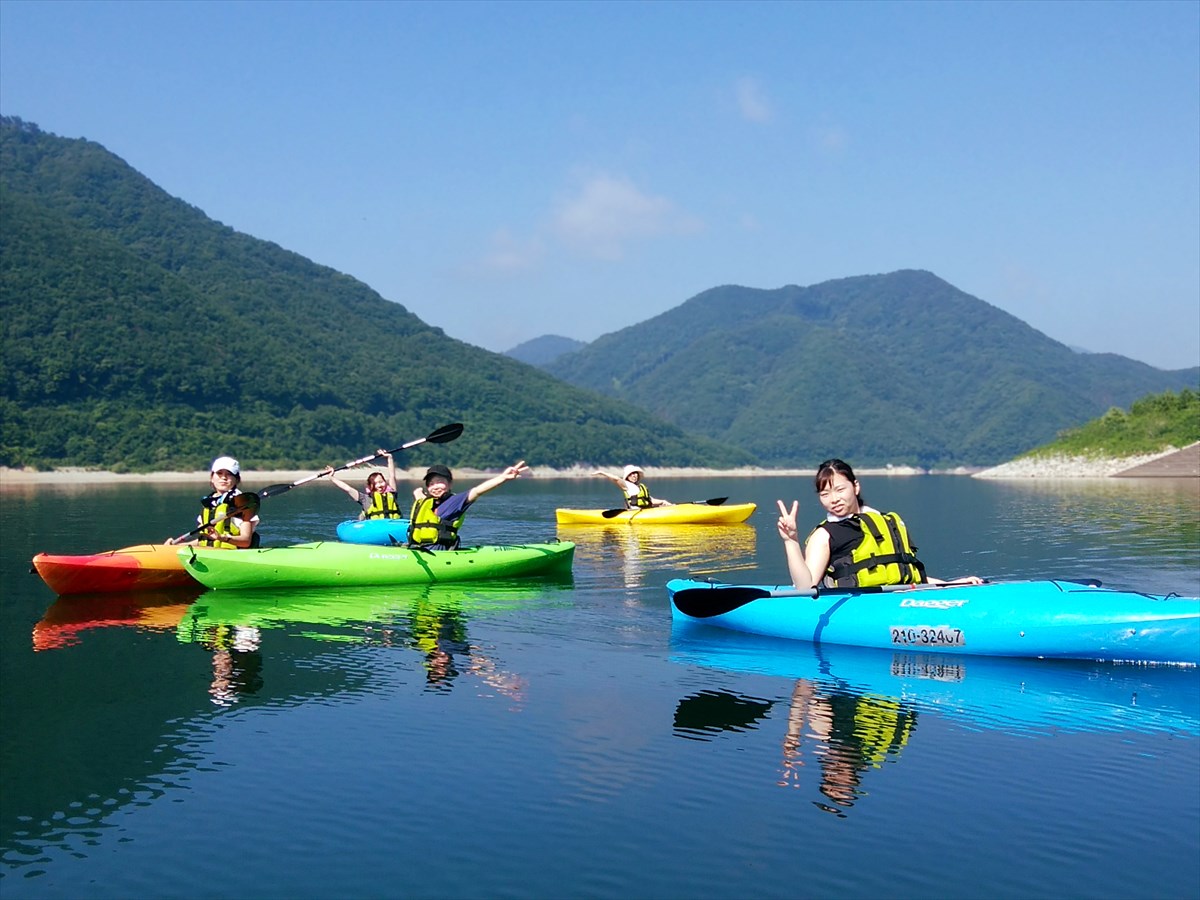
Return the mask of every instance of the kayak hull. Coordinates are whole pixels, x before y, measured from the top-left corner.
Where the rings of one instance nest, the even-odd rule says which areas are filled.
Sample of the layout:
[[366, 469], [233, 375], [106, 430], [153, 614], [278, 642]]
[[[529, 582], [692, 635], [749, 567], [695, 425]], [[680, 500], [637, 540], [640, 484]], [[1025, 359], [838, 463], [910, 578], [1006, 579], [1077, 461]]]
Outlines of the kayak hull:
[[407, 542], [407, 531], [409, 523], [407, 519], [378, 519], [348, 520], [338, 524], [336, 529], [338, 541], [349, 543], [388, 546], [402, 545]]
[[188, 571], [200, 583], [213, 589], [410, 584], [454, 582], [563, 574], [571, 571], [575, 544], [567, 542], [505, 546], [489, 546], [448, 551], [426, 551], [397, 547], [388, 548], [336, 542], [316, 542], [285, 547], [240, 551], [236, 555], [207, 549], [184, 549], [178, 553]]
[[606, 510], [556, 508], [556, 519], [558, 524], [641, 524], [652, 525], [725, 524], [737, 524], [745, 522], [755, 511], [756, 504], [750, 503], [719, 506], [697, 503], [682, 503], [669, 506], [642, 509], [624, 510], [616, 515], [606, 518], [603, 514]]
[[1102, 588], [1098, 584], [1061, 581], [998, 582], [979, 585], [918, 586], [897, 590], [832, 591], [813, 596], [767, 596], [738, 603], [749, 592], [789, 592], [790, 586], [732, 585], [678, 579], [668, 582], [674, 620], [696, 622], [737, 631], [812, 642], [897, 650], [947, 652], [958, 654], [1200, 664], [1200, 599], [1157, 596]]
[[146, 544], [85, 555], [59, 555], [40, 553], [32, 558], [33, 567], [46, 584], [58, 595], [138, 591], [194, 586], [196, 582], [181, 563], [178, 546]]

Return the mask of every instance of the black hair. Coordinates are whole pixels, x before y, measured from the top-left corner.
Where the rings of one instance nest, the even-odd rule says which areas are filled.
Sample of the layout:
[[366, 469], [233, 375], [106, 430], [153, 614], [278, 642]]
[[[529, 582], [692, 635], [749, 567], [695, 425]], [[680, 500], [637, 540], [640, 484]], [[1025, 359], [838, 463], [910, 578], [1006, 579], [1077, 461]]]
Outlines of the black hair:
[[[840, 474], [853, 484], [857, 484], [858, 481], [851, 466], [843, 460], [836, 458], [831, 458], [819, 464], [814, 480], [815, 490], [818, 494], [829, 486], [836, 475]], [[860, 489], [858, 500], [860, 505], [865, 503]]]

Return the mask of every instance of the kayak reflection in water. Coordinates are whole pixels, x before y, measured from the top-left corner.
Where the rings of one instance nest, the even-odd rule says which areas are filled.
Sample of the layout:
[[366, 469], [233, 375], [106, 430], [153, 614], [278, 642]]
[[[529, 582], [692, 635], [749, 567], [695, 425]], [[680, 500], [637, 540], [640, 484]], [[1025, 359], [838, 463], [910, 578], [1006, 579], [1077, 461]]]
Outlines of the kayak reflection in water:
[[842, 817], [865, 792], [860, 787], [863, 774], [870, 769], [879, 768], [906, 745], [916, 723], [916, 711], [904, 705], [899, 699], [880, 695], [859, 695], [846, 691], [826, 688], [805, 679], [799, 679], [793, 691], [783, 752], [781, 786], [801, 787], [802, 770], [805, 765], [803, 748], [806, 737], [813, 740], [812, 754], [820, 768], [819, 790], [833, 805], [817, 800], [812, 801], [818, 808]]
[[594, 471], [594, 475], [607, 478], [623, 491], [625, 498], [625, 504], [628, 509], [640, 509], [674, 505], [669, 501], [652, 497], [648, 488], [643, 481], [645, 473], [641, 466], [631, 465], [624, 466], [623, 476], [616, 476], [601, 470]]

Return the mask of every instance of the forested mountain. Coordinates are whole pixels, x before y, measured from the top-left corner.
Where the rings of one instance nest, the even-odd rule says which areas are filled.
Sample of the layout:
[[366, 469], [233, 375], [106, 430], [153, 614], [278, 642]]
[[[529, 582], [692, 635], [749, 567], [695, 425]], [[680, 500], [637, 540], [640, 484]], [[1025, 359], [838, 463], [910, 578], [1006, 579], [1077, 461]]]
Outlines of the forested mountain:
[[[519, 458], [550, 467], [635, 460], [645, 465], [734, 466], [748, 464], [808, 466], [832, 454], [859, 464], [982, 465], [1003, 461], [1105, 412], [1151, 393], [1200, 387], [1200, 369], [1169, 373], [1111, 354], [1080, 354], [926, 272], [908, 271], [768, 290], [728, 286], [707, 291], [656, 318], [603, 337], [536, 368], [449, 338], [355, 279], [222, 225], [163, 191], [95, 142], [57, 138], [15, 118], [2, 118], [0, 133], [0, 466], [90, 466], [135, 470], [203, 467], [216, 453], [232, 453], [251, 467], [312, 466], [357, 457], [381, 444], [396, 446], [451, 421], [466, 423], [463, 439], [422, 449], [409, 464], [436, 458], [452, 465], [498, 467]], [[525, 349], [555, 355], [538, 340]]]
[[567, 353], [574, 352], [586, 346], [585, 342], [558, 335], [544, 335], [524, 342], [506, 351], [505, 355], [531, 365], [542, 366]]
[[532, 367], [449, 338], [359, 282], [265, 241], [235, 232], [167, 194], [98, 144], [50, 135], [16, 118], [2, 118], [0, 130], [0, 466], [97, 466], [119, 470], [201, 468], [217, 453], [233, 454], [249, 467], [312, 466], [355, 458], [380, 446], [396, 446], [456, 420], [466, 424], [464, 436], [454, 443], [420, 448], [407, 462], [499, 467], [523, 457], [535, 466], [637, 460], [644, 464], [732, 466], [753, 461], [749, 453], [694, 436], [611, 399], [565, 384]]
[[900, 271], [769, 290], [727, 286], [705, 291], [662, 315], [603, 337], [546, 365], [546, 370], [567, 381], [639, 405], [685, 429], [749, 449], [766, 465], [810, 465], [830, 455], [843, 456], [859, 464], [906, 463], [929, 467], [995, 464], [1054, 438], [1060, 432], [1148, 394], [1200, 386], [1200, 368], [1168, 372], [1113, 354], [1078, 354], [1008, 314], [924, 271]]

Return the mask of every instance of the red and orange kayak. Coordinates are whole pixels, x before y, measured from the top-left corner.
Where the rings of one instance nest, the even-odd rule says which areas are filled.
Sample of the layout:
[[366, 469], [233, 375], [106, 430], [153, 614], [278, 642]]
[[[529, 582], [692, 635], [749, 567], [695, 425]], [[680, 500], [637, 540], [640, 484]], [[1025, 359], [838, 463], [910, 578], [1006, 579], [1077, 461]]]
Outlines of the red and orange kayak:
[[193, 586], [197, 584], [181, 561], [177, 545], [144, 544], [87, 555], [57, 555], [38, 553], [32, 560], [35, 570], [50, 588], [58, 595], [131, 591]]

